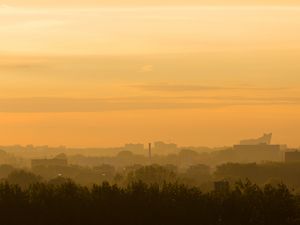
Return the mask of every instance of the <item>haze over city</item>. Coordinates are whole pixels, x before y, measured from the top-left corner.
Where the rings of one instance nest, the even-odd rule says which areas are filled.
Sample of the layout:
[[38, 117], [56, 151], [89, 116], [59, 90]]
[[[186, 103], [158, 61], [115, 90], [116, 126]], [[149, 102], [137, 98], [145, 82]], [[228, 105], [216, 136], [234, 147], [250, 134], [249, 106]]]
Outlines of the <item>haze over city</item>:
[[5, 225], [214, 225], [300, 225], [300, 142], [298, 130], [300, 123], [300, 2], [295, 0], [76, 0], [0, 0], [0, 222]]
[[274, 142], [296, 147], [300, 145], [297, 130], [300, 124], [299, 62], [300, 32], [300, 8], [295, 1], [195, 1], [52, 1], [9, 1], [1, 0], [0, 7], [0, 141], [3, 145], [23, 144], [81, 147], [97, 147], [120, 146], [126, 143], [146, 143], [156, 140], [175, 142], [182, 146], [219, 146], [232, 145], [241, 139], [267, 132], [274, 132]]

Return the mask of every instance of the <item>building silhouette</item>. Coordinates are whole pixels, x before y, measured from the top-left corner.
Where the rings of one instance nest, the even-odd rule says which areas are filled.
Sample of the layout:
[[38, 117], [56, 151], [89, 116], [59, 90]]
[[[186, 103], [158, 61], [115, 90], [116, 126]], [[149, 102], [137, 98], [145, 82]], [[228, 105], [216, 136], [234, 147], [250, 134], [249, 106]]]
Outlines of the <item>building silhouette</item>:
[[160, 141], [154, 143], [154, 148], [152, 149], [156, 152], [155, 153], [161, 154], [165, 154], [176, 153], [176, 152], [178, 149], [176, 144], [172, 143], [168, 144]]
[[264, 134], [263, 136], [256, 139], [252, 139], [242, 140], [240, 141], [240, 145], [258, 145], [263, 144], [270, 145], [271, 143], [272, 137], [272, 133], [268, 134]]
[[248, 162], [269, 161], [282, 161], [282, 154], [280, 145], [275, 145], [259, 144], [257, 145], [234, 145], [233, 148], [234, 154], [236, 157], [238, 161], [244, 162]]
[[31, 167], [33, 168], [42, 166], [46, 167], [55, 166], [66, 166], [68, 165], [68, 161], [66, 156], [63, 154], [61, 154], [51, 159], [32, 159], [31, 162]]
[[300, 151], [296, 150], [291, 150], [287, 152], [285, 152], [285, 162], [290, 163], [300, 162]]
[[144, 144], [135, 144], [129, 143], [131, 144], [125, 144], [124, 149], [127, 151], [129, 151], [137, 153], [142, 153], [144, 150]]

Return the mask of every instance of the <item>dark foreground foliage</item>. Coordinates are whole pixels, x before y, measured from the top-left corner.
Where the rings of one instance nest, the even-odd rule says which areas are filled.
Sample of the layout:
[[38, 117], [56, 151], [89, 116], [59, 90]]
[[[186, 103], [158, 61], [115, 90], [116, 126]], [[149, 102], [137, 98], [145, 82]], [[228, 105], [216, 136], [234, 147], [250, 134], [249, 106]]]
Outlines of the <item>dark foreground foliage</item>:
[[180, 184], [148, 185], [140, 182], [132, 184], [125, 188], [121, 188], [117, 186], [112, 186], [107, 183], [89, 188], [77, 185], [70, 181], [59, 185], [40, 183], [35, 184], [25, 189], [6, 183], [0, 184], [0, 212], [1, 224], [10, 225], [90, 225], [98, 224], [109, 225], [190, 225], [194, 224], [215, 225], [298, 225], [300, 216], [297, 197], [291, 194], [284, 184], [275, 187], [269, 186], [261, 188], [248, 182], [237, 184], [233, 190], [228, 192], [220, 192], [202, 193], [196, 188], [190, 188]]

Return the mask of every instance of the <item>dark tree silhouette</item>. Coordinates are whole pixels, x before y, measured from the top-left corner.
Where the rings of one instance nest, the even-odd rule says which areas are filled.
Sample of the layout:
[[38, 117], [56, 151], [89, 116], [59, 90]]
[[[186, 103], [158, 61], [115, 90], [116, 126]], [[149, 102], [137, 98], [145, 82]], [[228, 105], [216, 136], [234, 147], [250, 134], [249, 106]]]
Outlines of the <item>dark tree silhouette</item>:
[[298, 225], [300, 217], [299, 198], [291, 194], [285, 185], [281, 184], [275, 187], [268, 184], [263, 188], [249, 182], [241, 182], [228, 192], [218, 192], [202, 193], [198, 188], [190, 187], [177, 183], [153, 184], [149, 185], [141, 181], [133, 182], [124, 188], [106, 183], [99, 185], [94, 185], [90, 188], [78, 185], [69, 180], [60, 184], [38, 183], [32, 184], [25, 188], [6, 183], [0, 183], [0, 202], [1, 224], [9, 225], [26, 224], [31, 225], [49, 224], [63, 225], [76, 224], [95, 225], [151, 225], [155, 224], [168, 225], [196, 224], [217, 225]]

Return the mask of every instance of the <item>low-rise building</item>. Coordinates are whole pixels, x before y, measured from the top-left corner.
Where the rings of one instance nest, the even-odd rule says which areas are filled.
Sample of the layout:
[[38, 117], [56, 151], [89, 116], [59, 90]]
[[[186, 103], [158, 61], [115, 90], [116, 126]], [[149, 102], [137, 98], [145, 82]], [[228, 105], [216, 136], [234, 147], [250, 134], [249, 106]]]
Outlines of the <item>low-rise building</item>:
[[130, 151], [136, 153], [142, 153], [144, 150], [144, 144], [126, 144], [124, 147], [124, 148], [126, 151]]
[[178, 148], [176, 144], [172, 143], [168, 144], [160, 141], [154, 143], [154, 147], [153, 149], [156, 154], [167, 154], [176, 153], [178, 150]]
[[48, 167], [51, 166], [67, 166], [68, 164], [68, 162], [67, 157], [63, 156], [62, 157], [62, 154], [54, 158], [50, 159], [32, 159], [31, 162], [31, 166], [32, 168], [42, 166]]
[[296, 150], [292, 150], [285, 152], [285, 162], [290, 163], [296, 162], [300, 162], [300, 151], [299, 151], [295, 149]]
[[282, 161], [282, 154], [280, 145], [279, 145], [257, 144], [259, 145], [237, 145], [233, 146], [233, 152], [237, 160], [241, 162], [251, 162], [272, 161]]

